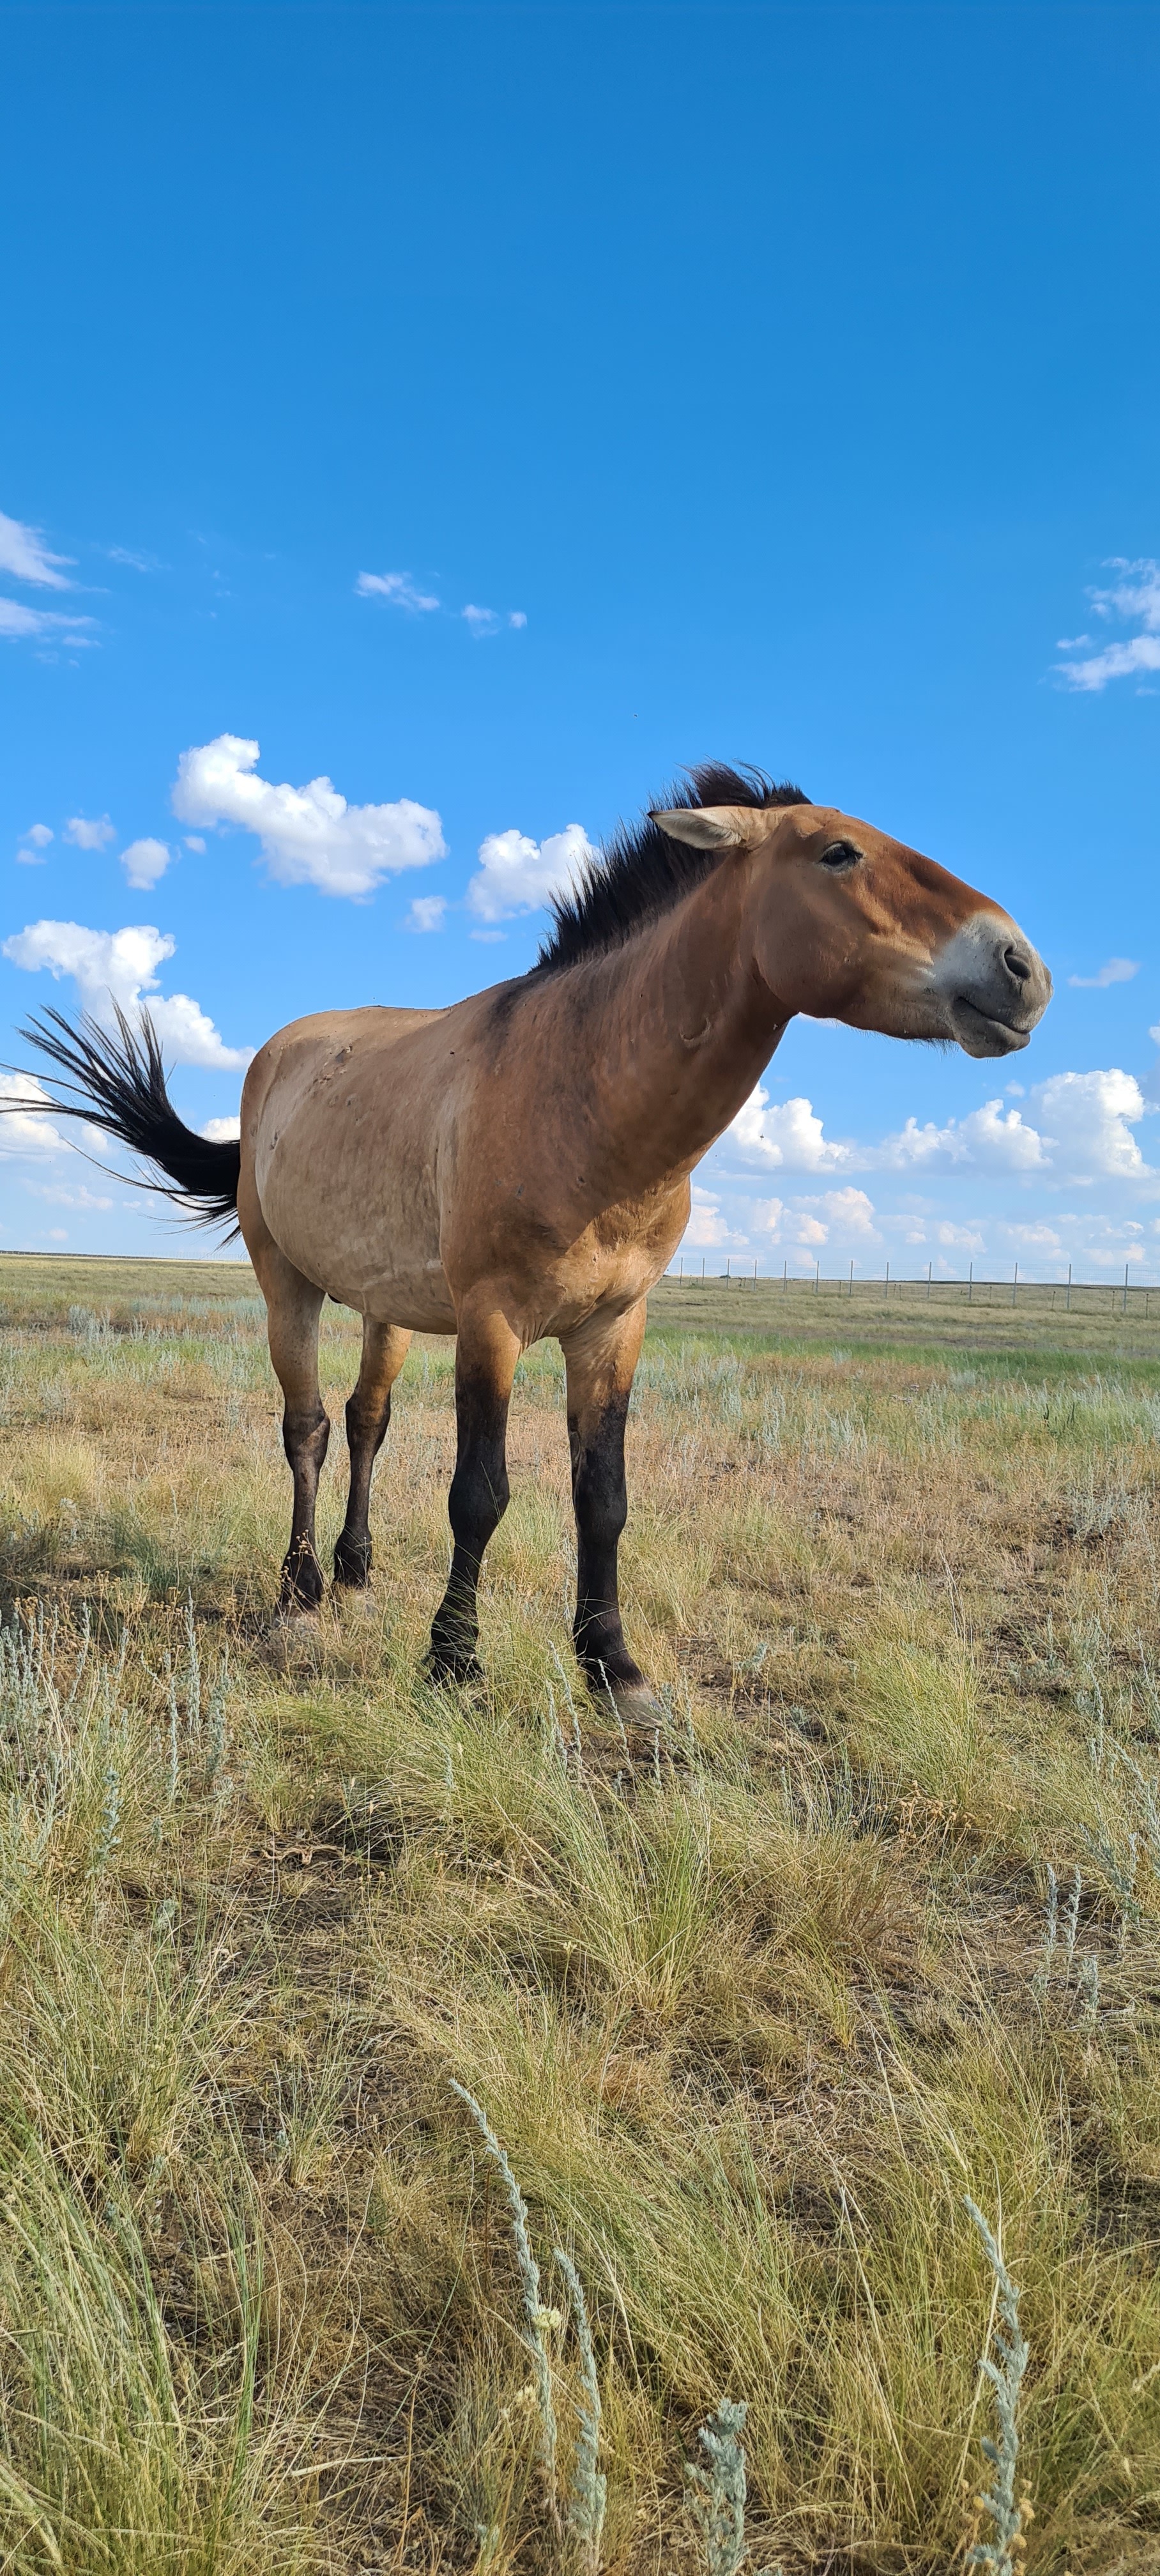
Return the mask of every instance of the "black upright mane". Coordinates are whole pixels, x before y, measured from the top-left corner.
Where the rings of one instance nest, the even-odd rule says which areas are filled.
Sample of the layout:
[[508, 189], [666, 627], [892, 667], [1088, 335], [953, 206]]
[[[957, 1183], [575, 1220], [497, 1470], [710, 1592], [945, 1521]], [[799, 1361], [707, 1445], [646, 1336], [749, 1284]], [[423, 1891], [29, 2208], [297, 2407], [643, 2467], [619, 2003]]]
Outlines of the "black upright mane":
[[[559, 972], [588, 957], [623, 945], [640, 928], [672, 908], [684, 893], [719, 866], [729, 850], [697, 848], [667, 836], [648, 814], [637, 825], [620, 827], [570, 891], [553, 899], [554, 925], [541, 947], [534, 972]], [[727, 805], [770, 808], [810, 802], [801, 789], [787, 781], [778, 785], [757, 769], [736, 770], [721, 763], [698, 765], [660, 801], [660, 810]]]

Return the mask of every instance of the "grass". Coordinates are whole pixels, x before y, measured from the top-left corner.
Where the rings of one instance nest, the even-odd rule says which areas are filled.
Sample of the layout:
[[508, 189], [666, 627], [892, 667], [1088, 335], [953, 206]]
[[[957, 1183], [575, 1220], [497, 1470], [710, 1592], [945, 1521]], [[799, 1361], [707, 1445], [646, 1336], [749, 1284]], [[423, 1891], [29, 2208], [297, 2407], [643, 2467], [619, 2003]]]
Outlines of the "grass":
[[[699, 2428], [743, 2405], [749, 2568], [940, 2576], [978, 2545], [995, 2285], [967, 2201], [996, 2229], [1030, 2356], [1017, 2400], [1027, 2568], [1044, 2576], [1142, 2576], [1160, 2556], [1160, 1644], [1156, 1481], [1160, 1348], [1138, 1317], [904, 1310], [872, 1317], [736, 1316], [742, 1295], [661, 1289], [633, 1405], [624, 1583], [629, 1634], [666, 1694], [656, 1754], [623, 1741], [575, 1684], [569, 1649], [569, 1508], [558, 1355], [530, 1354], [512, 1408], [513, 1499], [484, 1580], [485, 1693], [432, 1696], [419, 1673], [443, 1566], [453, 1427], [450, 1346], [417, 1346], [404, 1371], [375, 1495], [376, 1584], [286, 1648], [267, 1635], [289, 1504], [259, 1302], [246, 1265], [0, 1260], [0, 1608], [0, 2565], [24, 2576], [272, 2576], [275, 2571], [606, 2570], [612, 2576], [700, 2576]], [[521, 2197], [542, 2289], [535, 2356], [506, 2183], [463, 2094], [479, 2106]], [[323, 1374], [336, 1423], [358, 1359], [354, 1320], [328, 1309]], [[555, 2420], [557, 2516], [544, 2490], [544, 2374]], [[321, 1514], [328, 1545], [341, 1522], [340, 1431]]]

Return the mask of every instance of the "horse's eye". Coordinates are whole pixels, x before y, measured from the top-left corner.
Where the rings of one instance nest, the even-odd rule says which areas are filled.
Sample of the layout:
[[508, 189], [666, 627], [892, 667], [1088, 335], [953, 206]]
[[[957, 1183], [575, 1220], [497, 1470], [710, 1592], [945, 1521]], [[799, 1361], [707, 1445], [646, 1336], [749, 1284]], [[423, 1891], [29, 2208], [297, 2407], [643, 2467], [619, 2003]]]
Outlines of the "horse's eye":
[[853, 844], [845, 840], [839, 840], [827, 846], [820, 856], [820, 864], [836, 872], [846, 871], [858, 864], [861, 854]]

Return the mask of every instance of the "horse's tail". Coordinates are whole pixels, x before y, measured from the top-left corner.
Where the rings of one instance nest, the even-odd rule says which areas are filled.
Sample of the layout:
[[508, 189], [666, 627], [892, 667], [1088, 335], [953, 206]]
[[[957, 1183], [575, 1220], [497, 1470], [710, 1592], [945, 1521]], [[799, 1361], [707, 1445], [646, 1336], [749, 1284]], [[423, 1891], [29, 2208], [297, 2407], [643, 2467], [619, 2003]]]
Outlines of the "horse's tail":
[[29, 1115], [50, 1106], [57, 1115], [90, 1122], [166, 1176], [143, 1185], [171, 1199], [196, 1223], [216, 1223], [236, 1216], [240, 1173], [240, 1142], [236, 1139], [217, 1141], [199, 1135], [180, 1120], [169, 1099], [160, 1042], [148, 1011], [142, 1008], [137, 1029], [115, 1005], [116, 1035], [85, 1015], [75, 1027], [54, 1009], [19, 1033], [56, 1067], [56, 1078], [35, 1086], [39, 1096], [0, 1100], [0, 1109]]

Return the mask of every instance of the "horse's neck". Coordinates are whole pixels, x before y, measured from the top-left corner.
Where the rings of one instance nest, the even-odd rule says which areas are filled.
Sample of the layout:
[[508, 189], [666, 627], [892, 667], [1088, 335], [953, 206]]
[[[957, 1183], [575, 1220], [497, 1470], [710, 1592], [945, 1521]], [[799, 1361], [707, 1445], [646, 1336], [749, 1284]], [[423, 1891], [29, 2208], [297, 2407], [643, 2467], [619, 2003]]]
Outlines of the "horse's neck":
[[590, 1091], [592, 1128], [607, 1148], [611, 1177], [624, 1195], [642, 1194], [670, 1175], [676, 1178], [689, 1171], [742, 1107], [779, 1040], [789, 1016], [757, 971], [749, 928], [752, 879], [747, 857], [714, 870], [668, 916], [576, 978], [576, 1049], [585, 1061], [584, 1089]]

